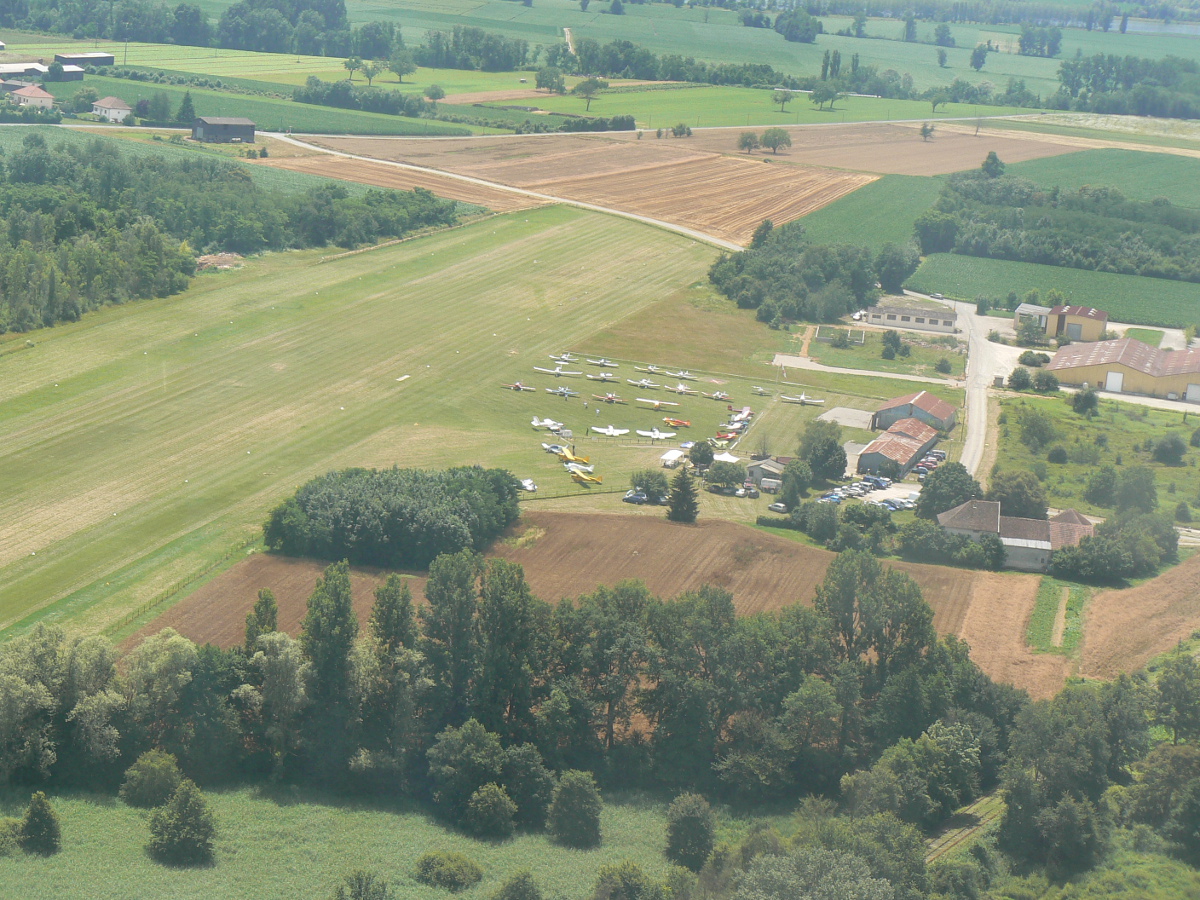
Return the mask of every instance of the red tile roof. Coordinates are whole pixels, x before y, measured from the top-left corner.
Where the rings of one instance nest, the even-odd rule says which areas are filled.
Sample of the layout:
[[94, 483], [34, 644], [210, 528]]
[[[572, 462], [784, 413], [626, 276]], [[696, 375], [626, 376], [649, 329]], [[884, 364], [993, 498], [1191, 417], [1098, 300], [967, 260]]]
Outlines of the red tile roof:
[[1102, 321], [1108, 320], [1108, 313], [1091, 307], [1083, 306], [1073, 306], [1059, 305], [1051, 308], [1050, 314], [1055, 315], [1066, 315], [1077, 316]]
[[926, 391], [919, 392], [892, 399], [880, 406], [879, 411], [896, 408], [910, 404], [939, 419], [945, 420], [955, 413], [955, 408], [949, 403], [938, 398]]
[[899, 420], [887, 429], [888, 433], [903, 435], [923, 444], [937, 437], [938, 431], [923, 421], [911, 417]]
[[1164, 350], [1149, 346], [1130, 337], [1116, 340], [1071, 344], [1060, 348], [1046, 368], [1050, 370], [1057, 370], [1119, 364], [1155, 377], [1189, 374], [1200, 374], [1200, 350]]
[[901, 434], [897, 434], [889, 431], [882, 434], [876, 438], [861, 451], [860, 457], [873, 453], [878, 453], [889, 459], [898, 463], [901, 467], [905, 468], [921, 453], [923, 444]]

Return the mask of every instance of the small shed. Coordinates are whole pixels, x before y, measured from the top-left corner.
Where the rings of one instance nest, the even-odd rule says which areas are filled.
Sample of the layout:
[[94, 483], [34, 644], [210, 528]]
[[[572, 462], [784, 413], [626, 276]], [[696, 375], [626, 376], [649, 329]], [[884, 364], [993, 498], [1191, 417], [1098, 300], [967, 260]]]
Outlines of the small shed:
[[192, 137], [196, 141], [224, 143], [255, 143], [255, 123], [247, 118], [235, 117], [199, 117], [193, 122]]
[[109, 122], [119, 123], [124, 121], [132, 112], [132, 108], [124, 101], [117, 97], [109, 96], [96, 101], [92, 105], [92, 112]]
[[763, 479], [780, 479], [786, 466], [774, 459], [765, 459], [753, 462], [747, 466], [747, 477], [760, 486]]

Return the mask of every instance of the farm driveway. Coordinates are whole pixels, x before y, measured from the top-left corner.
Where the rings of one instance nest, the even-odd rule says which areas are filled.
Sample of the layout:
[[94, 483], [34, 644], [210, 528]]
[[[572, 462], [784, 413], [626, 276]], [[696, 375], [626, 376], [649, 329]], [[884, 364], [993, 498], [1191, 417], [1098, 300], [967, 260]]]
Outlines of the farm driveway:
[[849, 427], [867, 430], [871, 428], [872, 412], [844, 407], [835, 407], [828, 410], [816, 418], [821, 421], [831, 421]]

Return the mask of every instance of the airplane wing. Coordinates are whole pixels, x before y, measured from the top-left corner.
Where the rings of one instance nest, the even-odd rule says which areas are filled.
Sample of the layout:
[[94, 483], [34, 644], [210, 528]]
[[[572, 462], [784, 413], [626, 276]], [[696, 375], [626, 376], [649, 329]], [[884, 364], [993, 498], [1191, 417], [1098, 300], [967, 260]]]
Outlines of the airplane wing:
[[667, 439], [676, 436], [677, 432], [657, 432], [657, 437], [661, 439]]
[[823, 405], [826, 401], [823, 399], [818, 399], [808, 398], [807, 403], [815, 405]]
[[652, 431], [636, 430], [638, 435], [650, 438], [654, 437], [654, 432]]

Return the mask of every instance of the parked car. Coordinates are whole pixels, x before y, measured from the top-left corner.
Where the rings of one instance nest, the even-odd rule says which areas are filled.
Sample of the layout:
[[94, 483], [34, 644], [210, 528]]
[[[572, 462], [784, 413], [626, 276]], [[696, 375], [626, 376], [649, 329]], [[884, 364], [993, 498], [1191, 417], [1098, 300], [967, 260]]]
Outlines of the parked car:
[[932, 457], [941, 461], [945, 460], [947, 455], [944, 450], [935, 450], [930, 451], [928, 455]]
[[915, 467], [913, 471], [919, 476], [917, 477], [922, 477], [928, 474], [928, 469], [922, 465], [918, 465], [920, 466]]
[[889, 498], [882, 501], [883, 505], [891, 511], [897, 511], [903, 508], [901, 501]]
[[783, 502], [774, 502], [768, 506], [768, 511], [784, 514], [788, 513], [788, 508]]
[[622, 498], [624, 502], [640, 505], [645, 504], [648, 498], [646, 494], [640, 491], [630, 490]]

